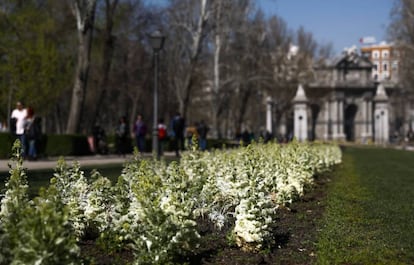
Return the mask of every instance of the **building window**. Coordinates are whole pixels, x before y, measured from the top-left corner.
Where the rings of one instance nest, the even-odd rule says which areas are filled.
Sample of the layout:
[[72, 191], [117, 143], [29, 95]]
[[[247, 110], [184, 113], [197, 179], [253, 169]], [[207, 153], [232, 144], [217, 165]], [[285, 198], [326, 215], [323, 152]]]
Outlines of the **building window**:
[[389, 54], [387, 50], [383, 50], [385, 51], [382, 51], [382, 57], [383, 59], [387, 59]]
[[378, 71], [378, 63], [374, 63], [373, 67], [373, 71]]
[[374, 59], [378, 59], [379, 57], [379, 51], [378, 50], [374, 50], [373, 53], [373, 57]]
[[385, 63], [383, 65], [383, 71], [388, 71], [388, 65], [389, 64]]

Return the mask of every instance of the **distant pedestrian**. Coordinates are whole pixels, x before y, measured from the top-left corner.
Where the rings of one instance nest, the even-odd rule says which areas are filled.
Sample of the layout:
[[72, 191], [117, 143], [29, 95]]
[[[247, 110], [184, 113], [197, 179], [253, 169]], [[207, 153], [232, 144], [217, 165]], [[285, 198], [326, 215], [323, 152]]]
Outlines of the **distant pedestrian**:
[[177, 112], [172, 121], [172, 128], [174, 136], [174, 147], [177, 158], [179, 156], [179, 152], [180, 150], [184, 150], [185, 142], [184, 133], [185, 125], [185, 121], [184, 119], [179, 112]]
[[125, 155], [128, 151], [128, 142], [129, 127], [125, 116], [122, 116], [119, 120], [116, 130], [116, 150], [118, 155], [120, 155], [125, 156]]
[[137, 115], [137, 118], [134, 124], [133, 130], [134, 136], [135, 134], [136, 145], [138, 149], [139, 152], [142, 153], [145, 151], [145, 137], [147, 132], [147, 128], [146, 125], [143, 120], [142, 115]]
[[100, 154], [107, 154], [108, 152], [108, 148], [106, 138], [106, 134], [104, 129], [97, 123], [92, 129], [93, 138], [94, 142], [94, 149], [95, 153]]
[[266, 130], [264, 134], [263, 136], [262, 134], [262, 137], [264, 141], [264, 143], [267, 143], [273, 139], [273, 134], [268, 130]]
[[22, 155], [24, 156], [26, 151], [26, 143], [24, 131], [25, 129], [25, 120], [27, 115], [27, 111], [23, 106], [23, 105], [19, 100], [16, 104], [16, 109], [13, 110], [11, 114], [10, 126], [10, 130], [13, 135], [21, 142], [22, 151]]
[[246, 129], [245, 129], [242, 134], [241, 137], [241, 141], [242, 139], [243, 146], [248, 146], [251, 142], [251, 136], [248, 130]]
[[6, 132], [8, 128], [7, 127], [7, 123], [5, 122], [0, 122], [0, 132]]
[[186, 132], [187, 144], [188, 148], [192, 148], [193, 140], [193, 139], [197, 141], [198, 141], [198, 133], [197, 131], [198, 123], [193, 124], [195, 125], [191, 125], [186, 128]]
[[206, 124], [204, 120], [200, 120], [202, 121], [198, 124], [197, 130], [199, 138], [199, 144], [200, 150], [205, 151], [207, 148], [207, 134], [209, 130], [209, 128]]
[[165, 123], [164, 124], [164, 119], [160, 118], [158, 124], [157, 129], [158, 127], [158, 138], [159, 142], [158, 149], [158, 156], [162, 156], [163, 155], [165, 143], [167, 139], [167, 127]]
[[41, 133], [41, 122], [39, 117], [35, 116], [35, 114], [33, 108], [29, 107], [27, 110], [27, 115], [24, 124], [24, 131], [26, 143], [28, 148], [27, 149], [27, 156], [29, 160], [37, 160], [38, 152], [37, 153], [38, 148], [37, 147], [40, 139]]

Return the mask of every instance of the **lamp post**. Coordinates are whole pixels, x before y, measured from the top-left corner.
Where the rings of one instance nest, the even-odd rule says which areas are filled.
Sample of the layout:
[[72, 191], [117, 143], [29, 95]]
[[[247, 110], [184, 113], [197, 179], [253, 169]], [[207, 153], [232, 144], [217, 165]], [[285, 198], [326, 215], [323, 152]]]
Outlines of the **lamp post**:
[[158, 156], [159, 156], [159, 151], [158, 144], [159, 146], [158, 137], [158, 81], [158, 56], [159, 52], [163, 47], [165, 37], [158, 29], [151, 34], [149, 36], [150, 43], [153, 49], [154, 72], [154, 76], [153, 99], [153, 123], [152, 146], [152, 152]]

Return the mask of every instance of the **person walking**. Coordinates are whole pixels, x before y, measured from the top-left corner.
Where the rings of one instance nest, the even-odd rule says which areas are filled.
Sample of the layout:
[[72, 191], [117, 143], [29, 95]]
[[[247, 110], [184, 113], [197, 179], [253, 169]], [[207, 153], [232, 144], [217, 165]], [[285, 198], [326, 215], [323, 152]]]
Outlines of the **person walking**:
[[157, 129], [158, 127], [158, 138], [159, 142], [158, 149], [158, 157], [163, 156], [164, 146], [167, 139], [167, 127], [165, 123], [163, 118], [160, 118], [158, 124]]
[[24, 133], [28, 148], [27, 153], [28, 159], [31, 160], [37, 160], [37, 156], [38, 154], [37, 150], [38, 142], [40, 138], [41, 132], [40, 118], [36, 116], [35, 115], [33, 108], [29, 107], [28, 109], [27, 107], [27, 115], [24, 124]]
[[198, 124], [197, 130], [199, 138], [199, 146], [201, 151], [205, 151], [207, 148], [207, 134], [209, 130], [209, 128], [206, 124], [204, 120], [200, 120], [202, 121]]
[[134, 124], [133, 130], [134, 136], [135, 134], [136, 145], [138, 149], [139, 152], [142, 153], [145, 151], [145, 137], [147, 132], [147, 128], [146, 125], [143, 120], [142, 115], [139, 114]]
[[186, 129], [187, 146], [187, 150], [188, 149], [192, 150], [193, 148], [193, 140], [195, 140], [197, 144], [198, 142], [198, 130], [197, 132], [198, 123], [196, 122], [195, 124], [191, 125], [189, 125]]
[[179, 112], [177, 112], [172, 121], [172, 128], [174, 135], [174, 146], [175, 152], [177, 157], [179, 157], [179, 152], [180, 150], [184, 150], [185, 142], [184, 131], [185, 127], [185, 123], [184, 119]]
[[129, 130], [128, 125], [126, 121], [126, 117], [122, 116], [119, 120], [119, 122], [116, 129], [116, 146], [117, 154], [120, 155], [125, 156], [125, 155], [128, 151], [127, 144], [128, 146], [128, 134]]
[[25, 156], [26, 148], [26, 143], [24, 131], [25, 129], [25, 120], [27, 115], [27, 111], [23, 106], [23, 105], [19, 100], [16, 104], [16, 108], [12, 111], [11, 115], [10, 128], [12, 134], [20, 141], [22, 150], [22, 155]]

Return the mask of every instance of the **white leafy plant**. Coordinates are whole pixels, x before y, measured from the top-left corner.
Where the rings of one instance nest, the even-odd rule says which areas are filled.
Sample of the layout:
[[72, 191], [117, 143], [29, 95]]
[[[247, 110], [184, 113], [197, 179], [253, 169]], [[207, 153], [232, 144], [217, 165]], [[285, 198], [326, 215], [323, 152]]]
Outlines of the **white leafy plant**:
[[[288, 205], [297, 197], [303, 195], [305, 187], [312, 184], [314, 175], [331, 167], [341, 161], [341, 152], [338, 146], [321, 144], [302, 144], [294, 143], [282, 146], [277, 144], [259, 144], [225, 151], [203, 152], [195, 151], [184, 154], [180, 162], [168, 165], [155, 161], [142, 161], [137, 157], [126, 165], [116, 185], [112, 186], [110, 181], [94, 172], [91, 182], [86, 179], [78, 164], [69, 167], [63, 162], [59, 162], [53, 183], [58, 191], [60, 200], [68, 207], [68, 217], [79, 241], [88, 226], [94, 225], [101, 234], [101, 238], [106, 238], [120, 247], [129, 245], [135, 252], [135, 263], [164, 263], [169, 262], [174, 253], [182, 254], [192, 249], [200, 238], [196, 228], [196, 218], [206, 216], [220, 229], [227, 225], [233, 226], [233, 232], [237, 244], [245, 250], [259, 250], [270, 240], [277, 210], [280, 205]], [[6, 214], [7, 208], [2, 207], [2, 213]]]
[[[197, 158], [204, 166], [202, 171], [198, 171], [205, 179], [204, 186], [198, 199], [202, 201], [197, 204], [202, 205], [203, 213], [207, 213], [211, 221], [215, 223], [218, 228], [222, 228], [229, 220], [230, 215], [235, 218], [234, 231], [237, 244], [245, 249], [256, 250], [261, 248], [266, 240], [270, 240], [271, 231], [272, 227], [268, 224], [274, 222], [276, 210], [280, 205], [288, 205], [296, 198], [303, 195], [305, 187], [313, 184], [313, 176], [317, 173], [328, 169], [333, 165], [341, 161], [341, 153], [339, 147], [332, 145], [292, 143], [283, 147], [277, 144], [254, 144], [243, 148], [222, 152], [205, 153]], [[193, 167], [187, 167], [186, 156], [182, 158], [185, 170], [192, 171]]]

